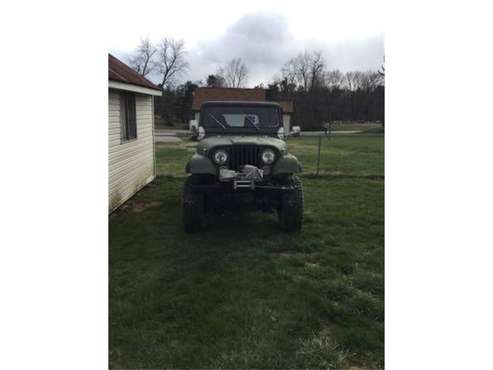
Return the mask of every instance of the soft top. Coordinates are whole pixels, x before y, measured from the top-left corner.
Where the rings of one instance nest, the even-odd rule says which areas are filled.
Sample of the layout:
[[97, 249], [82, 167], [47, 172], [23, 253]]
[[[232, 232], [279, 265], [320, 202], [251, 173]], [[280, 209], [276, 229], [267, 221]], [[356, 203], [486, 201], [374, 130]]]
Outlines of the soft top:
[[[282, 125], [282, 113], [281, 107], [277, 102], [254, 101], [207, 101], [202, 104], [201, 109], [202, 113], [199, 120], [199, 126], [206, 128], [207, 135], [213, 134], [276, 135], [278, 130]], [[245, 117], [250, 115], [257, 122], [250, 121]]]

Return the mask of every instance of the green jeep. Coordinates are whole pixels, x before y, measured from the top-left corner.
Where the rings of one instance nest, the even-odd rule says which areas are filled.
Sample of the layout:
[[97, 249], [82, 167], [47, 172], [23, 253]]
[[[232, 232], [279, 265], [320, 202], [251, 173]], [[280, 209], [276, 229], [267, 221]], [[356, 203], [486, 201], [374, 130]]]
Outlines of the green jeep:
[[211, 213], [224, 211], [228, 208], [251, 208], [269, 212], [277, 211], [281, 229], [288, 231], [301, 230], [303, 218], [303, 190], [301, 181], [294, 175], [302, 170], [301, 164], [296, 157], [288, 153], [284, 137], [281, 106], [277, 103], [267, 102], [216, 102], [202, 103], [197, 134], [198, 143], [196, 151], [186, 166], [186, 173], [190, 174], [185, 181], [183, 199], [183, 221], [186, 232], [196, 232], [204, 229]]

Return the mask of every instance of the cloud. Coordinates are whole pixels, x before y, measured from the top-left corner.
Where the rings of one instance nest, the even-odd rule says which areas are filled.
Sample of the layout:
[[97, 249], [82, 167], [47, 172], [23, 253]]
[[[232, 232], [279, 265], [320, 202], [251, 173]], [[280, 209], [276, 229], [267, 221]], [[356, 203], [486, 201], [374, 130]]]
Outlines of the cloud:
[[[240, 58], [247, 64], [250, 74], [250, 84], [255, 83], [263, 78], [270, 79], [272, 72], [284, 63], [289, 54], [289, 43], [292, 38], [290, 34], [286, 18], [278, 14], [264, 13], [257, 13], [243, 16], [234, 24], [226, 30], [222, 36], [213, 40], [205, 40], [198, 42], [196, 48], [190, 52], [191, 65], [199, 68], [192, 74], [198, 78], [203, 78], [210, 73], [214, 73], [217, 67], [234, 58]], [[204, 73], [203, 77], [198, 73]]]
[[[222, 32], [205, 39], [198, 38], [189, 43], [187, 58], [191, 68], [182, 78], [183, 80], [204, 81], [209, 74], [216, 72], [217, 68], [233, 58], [241, 58], [247, 66], [249, 71], [248, 86], [252, 87], [262, 82], [267, 83], [271, 81], [274, 75], [279, 75], [283, 64], [289, 59], [306, 50], [318, 50], [322, 51], [328, 68], [344, 71], [378, 69], [383, 62], [384, 46], [383, 34], [377, 34], [373, 31], [368, 31], [368, 27], [362, 27], [357, 39], [340, 27], [328, 22], [326, 27], [318, 21], [317, 25], [320, 29], [316, 32], [300, 29], [302, 23], [298, 20], [295, 25], [293, 18], [289, 18], [284, 14], [272, 12], [245, 13]], [[204, 26], [198, 24], [193, 27], [197, 30], [210, 24], [217, 26], [221, 20], [209, 16]], [[296, 35], [292, 31], [294, 24], [297, 28]], [[185, 39], [186, 44], [190, 41]]]
[[218, 66], [234, 58], [241, 58], [246, 64], [249, 70], [248, 86], [253, 86], [261, 82], [268, 83], [275, 74], [279, 74], [281, 67], [288, 59], [305, 50], [322, 50], [329, 69], [339, 69], [343, 71], [358, 69], [364, 70], [371, 69], [378, 69], [382, 62], [384, 53], [383, 40], [383, 35], [369, 35], [369, 39], [325, 42], [320, 40], [295, 39], [290, 31], [288, 22], [284, 15], [273, 13], [255, 13], [245, 15], [225, 31], [218, 39], [199, 41], [194, 49], [189, 52], [191, 68], [189, 77], [194, 80], [205, 79], [208, 74], [215, 72]]
[[221, 63], [225, 60], [239, 57], [251, 64], [270, 64], [279, 62], [280, 58], [278, 51], [285, 50], [286, 44], [290, 38], [288, 31], [288, 23], [282, 15], [258, 13], [260, 14], [246, 15], [239, 19], [236, 24], [229, 28], [222, 37], [209, 43], [202, 43], [201, 46], [205, 52], [203, 54], [205, 59], [214, 63]]

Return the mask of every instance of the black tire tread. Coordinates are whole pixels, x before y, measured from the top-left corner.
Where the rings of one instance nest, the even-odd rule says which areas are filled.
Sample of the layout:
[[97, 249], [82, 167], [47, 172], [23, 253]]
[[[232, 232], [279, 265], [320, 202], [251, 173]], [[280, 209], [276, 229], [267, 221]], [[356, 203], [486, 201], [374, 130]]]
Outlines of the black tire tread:
[[294, 189], [283, 194], [281, 200], [281, 204], [279, 212], [279, 221], [281, 229], [288, 232], [301, 230], [303, 222], [304, 197], [302, 184], [299, 178], [293, 175], [286, 178], [285, 183], [286, 185], [290, 185], [294, 187]]
[[193, 184], [197, 184], [199, 180], [196, 176], [192, 175], [187, 177], [184, 184], [183, 197], [183, 222], [184, 228], [187, 233], [193, 233], [201, 231], [205, 229], [206, 225], [205, 206], [204, 195], [193, 191], [192, 186]]

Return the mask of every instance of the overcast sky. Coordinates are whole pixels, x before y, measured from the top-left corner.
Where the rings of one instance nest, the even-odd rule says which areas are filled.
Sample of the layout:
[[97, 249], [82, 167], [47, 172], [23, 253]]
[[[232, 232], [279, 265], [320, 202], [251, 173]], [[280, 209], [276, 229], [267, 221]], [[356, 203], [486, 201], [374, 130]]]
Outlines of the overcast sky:
[[382, 63], [384, 54], [383, 16], [378, 2], [340, 1], [259, 1], [255, 0], [234, 2], [208, 0], [199, 2], [181, 2], [170, 7], [165, 1], [145, 2], [146, 8], [137, 9], [134, 2], [122, 2], [109, 30], [109, 49], [112, 54], [124, 60], [138, 44], [140, 39], [147, 36], [155, 43], [164, 36], [185, 40], [190, 69], [180, 80], [205, 80], [208, 74], [214, 73], [218, 66], [235, 57], [241, 57], [249, 69], [248, 88], [262, 82], [269, 83], [288, 59], [305, 50], [322, 50], [328, 69], [353, 70], [378, 69]]

